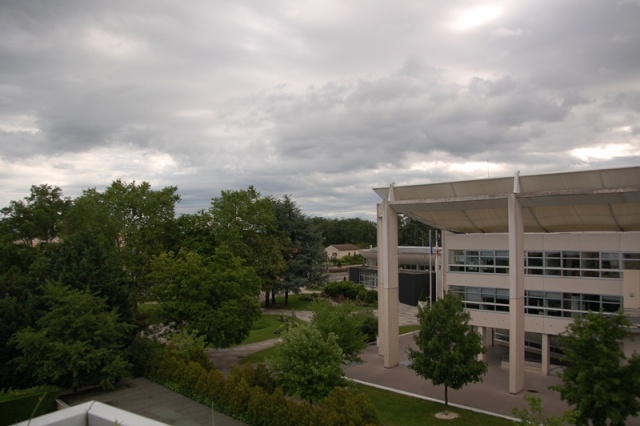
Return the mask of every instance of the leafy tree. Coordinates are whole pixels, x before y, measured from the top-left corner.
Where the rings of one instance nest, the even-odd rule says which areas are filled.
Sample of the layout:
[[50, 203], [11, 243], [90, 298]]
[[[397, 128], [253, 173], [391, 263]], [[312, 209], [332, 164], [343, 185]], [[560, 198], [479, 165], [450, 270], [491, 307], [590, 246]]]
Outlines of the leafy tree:
[[512, 414], [519, 419], [519, 424], [526, 426], [563, 426], [568, 416], [557, 417], [553, 416], [548, 417], [544, 415], [541, 398], [526, 393], [523, 398], [529, 403], [529, 409], [521, 409], [515, 408], [512, 410]]
[[359, 355], [366, 348], [368, 336], [364, 333], [364, 327], [367, 322], [367, 316], [374, 315], [369, 311], [358, 310], [355, 304], [348, 302], [335, 305], [327, 302], [316, 302], [313, 307], [313, 316], [311, 321], [311, 325], [320, 331], [325, 340], [332, 333], [336, 335], [338, 345], [342, 351], [344, 360], [349, 361], [360, 361]]
[[287, 243], [286, 236], [277, 227], [272, 198], [263, 198], [252, 185], [245, 190], [233, 191], [222, 191], [221, 196], [212, 200], [212, 205], [209, 211], [212, 216], [212, 230], [219, 245], [224, 245], [236, 256], [245, 260], [245, 265], [254, 268], [260, 281], [261, 288], [267, 295], [266, 301], [267, 305], [269, 293], [275, 288], [276, 282], [286, 269], [286, 264], [283, 257], [283, 249]]
[[435, 238], [436, 232], [439, 232], [435, 228], [413, 219], [407, 216], [399, 215], [398, 220], [398, 244], [402, 246], [429, 246], [429, 232], [432, 231], [432, 240], [432, 244], [435, 248], [436, 243]]
[[320, 284], [325, 281], [324, 268], [325, 255], [321, 235], [309, 219], [301, 211], [294, 201], [285, 195], [282, 200], [274, 200], [274, 206], [276, 225], [288, 239], [283, 248], [283, 257], [286, 264], [286, 268], [278, 283], [279, 290], [283, 291], [285, 296], [285, 305], [288, 305], [288, 296], [290, 292], [298, 293], [303, 286]]
[[150, 278], [155, 282], [154, 294], [162, 305], [163, 313], [169, 321], [175, 321], [179, 326], [206, 337], [207, 342], [216, 347], [227, 347], [241, 342], [248, 335], [253, 323], [261, 314], [257, 299], [260, 290], [259, 281], [253, 269], [243, 265], [242, 260], [231, 253], [225, 247], [217, 248], [214, 257], [206, 257], [192, 251], [182, 250], [177, 254], [170, 253], [162, 254], [153, 260]]
[[363, 247], [368, 247], [377, 243], [377, 231], [376, 224], [371, 221], [359, 218], [339, 219], [331, 219], [316, 217], [311, 219], [323, 235], [323, 248], [333, 244], [354, 244]]
[[487, 370], [487, 364], [477, 359], [479, 354], [484, 353], [485, 349], [482, 344], [480, 335], [473, 331], [469, 325], [470, 315], [464, 308], [462, 301], [453, 293], [447, 292], [442, 299], [419, 310], [418, 317], [420, 325], [419, 331], [413, 338], [419, 350], [408, 349], [409, 358], [411, 362], [410, 367], [419, 375], [426, 379], [431, 379], [434, 385], [445, 385], [445, 412], [448, 413], [448, 388], [459, 389], [468, 383], [481, 381]]
[[29, 374], [39, 383], [47, 383], [76, 389], [81, 385], [99, 384], [106, 388], [112, 388], [118, 379], [125, 374], [129, 366], [121, 354], [124, 339], [128, 332], [129, 326], [119, 321], [117, 311], [108, 309], [103, 299], [94, 296], [90, 293], [81, 291], [56, 283], [48, 283], [43, 290], [48, 306], [48, 311], [36, 321], [35, 327], [29, 327], [16, 333], [12, 341], [21, 353], [16, 360], [18, 372]]
[[30, 195], [24, 198], [24, 201], [11, 201], [9, 206], [0, 210], [0, 212], [4, 217], [0, 223], [3, 232], [12, 235], [13, 241], [20, 241], [26, 245], [33, 246], [40, 242], [52, 242], [58, 236], [63, 218], [71, 203], [70, 199], [62, 197], [62, 189], [45, 184], [37, 185], [32, 185]]
[[631, 324], [622, 312], [612, 315], [590, 312], [583, 318], [577, 317], [558, 338], [563, 350], [563, 358], [568, 364], [561, 374], [563, 384], [551, 388], [560, 392], [561, 398], [574, 407], [572, 411], [577, 425], [605, 425], [609, 419], [611, 425], [624, 425], [627, 417], [637, 415], [640, 409], [640, 355], [634, 353], [630, 358], [626, 358], [620, 342], [631, 337], [630, 332]]
[[213, 218], [209, 212], [204, 210], [193, 214], [183, 214], [176, 218], [173, 233], [173, 239], [169, 246], [171, 251], [177, 252], [181, 249], [184, 248], [190, 251], [195, 251], [204, 256], [211, 256], [215, 253], [216, 242], [212, 227]]
[[117, 309], [120, 314], [121, 320], [131, 322], [132, 318], [131, 303], [131, 287], [123, 269], [119, 255], [114, 247], [106, 247], [96, 235], [90, 232], [80, 232], [69, 237], [61, 243], [59, 249], [50, 264], [53, 279], [57, 279], [63, 284], [79, 290], [87, 290], [96, 296], [103, 297], [108, 307]]
[[276, 345], [273, 355], [267, 359], [267, 366], [278, 382], [288, 394], [298, 396], [312, 403], [327, 396], [333, 388], [344, 383], [344, 374], [341, 367], [343, 355], [338, 345], [336, 334], [330, 333], [325, 340], [319, 330], [306, 324], [300, 324], [290, 328], [283, 334], [281, 342]]

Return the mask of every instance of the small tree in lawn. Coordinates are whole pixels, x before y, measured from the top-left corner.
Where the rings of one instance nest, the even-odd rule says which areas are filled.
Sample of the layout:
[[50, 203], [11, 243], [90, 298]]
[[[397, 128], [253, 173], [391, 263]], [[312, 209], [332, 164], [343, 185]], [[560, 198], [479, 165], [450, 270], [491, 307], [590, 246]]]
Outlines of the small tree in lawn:
[[267, 366], [277, 381], [289, 395], [296, 395], [312, 403], [327, 396], [333, 388], [344, 383], [342, 367], [342, 352], [338, 346], [335, 334], [330, 333], [325, 340], [318, 330], [306, 324], [300, 324], [289, 328], [283, 335], [282, 340], [275, 348], [274, 354], [267, 359]]
[[431, 379], [434, 385], [445, 385], [445, 414], [448, 414], [448, 388], [459, 389], [469, 383], [481, 381], [487, 370], [487, 364], [477, 359], [478, 355], [485, 352], [480, 335], [473, 331], [469, 325], [470, 315], [464, 308], [461, 300], [455, 294], [447, 292], [443, 298], [419, 311], [418, 316], [420, 324], [420, 330], [413, 338], [419, 350], [408, 349], [409, 358], [411, 362], [410, 367], [419, 375], [426, 379]]
[[627, 417], [637, 415], [640, 410], [640, 356], [635, 353], [627, 359], [619, 343], [623, 340], [629, 338], [631, 324], [621, 311], [614, 315], [590, 312], [583, 318], [576, 318], [558, 338], [564, 353], [563, 359], [568, 363], [561, 374], [562, 384], [551, 388], [560, 392], [561, 398], [573, 406], [572, 414], [577, 425], [605, 425], [609, 419], [610, 425], [624, 425]]

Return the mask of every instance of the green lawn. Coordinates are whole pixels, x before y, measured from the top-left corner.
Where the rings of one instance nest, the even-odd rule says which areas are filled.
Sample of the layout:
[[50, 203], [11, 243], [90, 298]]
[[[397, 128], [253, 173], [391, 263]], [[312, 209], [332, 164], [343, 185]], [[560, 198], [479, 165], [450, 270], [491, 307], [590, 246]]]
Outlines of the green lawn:
[[399, 333], [400, 335], [415, 331], [420, 329], [420, 326], [418, 325], [404, 325], [399, 327]]
[[[284, 303], [285, 295], [280, 295], [276, 297], [276, 301], [275, 305], [271, 304], [265, 309], [272, 310], [280, 310], [303, 311], [307, 311], [311, 310], [312, 301], [301, 300], [301, 298], [307, 298], [309, 295], [297, 294], [290, 294], [288, 298], [288, 303], [286, 306]], [[261, 304], [264, 306], [264, 299]]]
[[450, 407], [450, 411], [459, 414], [459, 418], [451, 420], [441, 420], [434, 417], [436, 413], [443, 411], [444, 405], [368, 386], [355, 384], [355, 390], [367, 395], [375, 406], [383, 425], [392, 426], [413, 426], [436, 425], [472, 425], [476, 426], [491, 425], [512, 425], [513, 423], [505, 419], [456, 408]]
[[275, 333], [275, 331], [281, 328], [283, 324], [279, 319], [279, 315], [264, 314], [254, 324], [247, 338], [240, 344], [242, 345], [259, 342], [272, 339], [279, 337], [279, 334]]

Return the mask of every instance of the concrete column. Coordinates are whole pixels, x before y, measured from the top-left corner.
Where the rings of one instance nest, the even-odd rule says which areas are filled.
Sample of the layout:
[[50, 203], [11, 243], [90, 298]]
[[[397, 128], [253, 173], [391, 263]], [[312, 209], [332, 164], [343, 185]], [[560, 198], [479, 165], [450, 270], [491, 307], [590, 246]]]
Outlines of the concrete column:
[[548, 334], [543, 334], [540, 336], [542, 337], [541, 348], [541, 373], [544, 377], [548, 375], [550, 370], [550, 339]]
[[524, 390], [524, 314], [524, 230], [521, 206], [516, 196], [519, 191], [519, 184], [516, 176], [517, 191], [514, 187], [514, 193], [508, 195], [509, 251], [509, 284], [510, 296], [509, 370], [509, 393], [517, 394]]
[[384, 368], [391, 368], [397, 366], [399, 362], [399, 328], [398, 275], [398, 215], [391, 207], [389, 201], [393, 201], [393, 186], [390, 186], [389, 199], [379, 206], [378, 213], [379, 232], [378, 249], [378, 277], [379, 301], [384, 303], [378, 307], [379, 317], [379, 333], [381, 346], [379, 350], [384, 358]]

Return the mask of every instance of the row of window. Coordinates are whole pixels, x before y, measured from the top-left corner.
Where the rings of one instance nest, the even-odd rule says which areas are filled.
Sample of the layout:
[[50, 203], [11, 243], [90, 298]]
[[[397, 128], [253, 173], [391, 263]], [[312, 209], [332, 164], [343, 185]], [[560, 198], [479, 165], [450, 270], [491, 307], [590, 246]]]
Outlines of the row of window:
[[[620, 278], [623, 269], [640, 269], [640, 253], [595, 252], [591, 251], [525, 251], [525, 274], [534, 275], [580, 277], [599, 278]], [[449, 271], [454, 272], [505, 274], [509, 273], [509, 252], [504, 250], [451, 250], [449, 258]]]
[[[532, 315], [541, 315], [557, 317], [574, 318], [582, 315], [589, 311], [617, 312], [622, 306], [622, 297], [610, 295], [601, 295], [574, 293], [550, 292], [529, 290], [525, 290], [525, 313]], [[450, 286], [449, 290], [459, 295], [463, 299], [466, 309], [509, 312], [509, 289], [503, 289], [464, 286]]]

